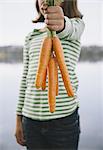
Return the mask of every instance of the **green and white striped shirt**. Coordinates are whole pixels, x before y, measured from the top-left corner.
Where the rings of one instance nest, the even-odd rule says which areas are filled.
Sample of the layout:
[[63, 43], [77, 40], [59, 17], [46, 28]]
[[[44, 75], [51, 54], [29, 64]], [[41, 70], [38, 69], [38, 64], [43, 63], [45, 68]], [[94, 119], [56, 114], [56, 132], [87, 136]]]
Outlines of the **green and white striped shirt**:
[[48, 100], [48, 79], [47, 77], [46, 84], [46, 90], [42, 91], [41, 89], [36, 89], [35, 84], [34, 85], [35, 80], [38, 63], [40, 51], [41, 44], [43, 40], [47, 35], [47, 31], [45, 30], [33, 29], [33, 31], [28, 34], [25, 39], [25, 43], [23, 49], [23, 70], [21, 79], [19, 95], [19, 99], [17, 105], [16, 114], [21, 115], [37, 120], [46, 120], [59, 118], [67, 116], [73, 113], [79, 104], [78, 98], [77, 95], [78, 83], [78, 79], [75, 72], [76, 66], [80, 55], [81, 47], [80, 39], [82, 34], [84, 30], [85, 25], [83, 20], [79, 18], [71, 18], [71, 19], [65, 16], [65, 29], [59, 33], [57, 33], [57, 35], [61, 41], [63, 48], [63, 49], [65, 60], [66, 65], [69, 73], [71, 82], [75, 95], [74, 97], [68, 97], [61, 75], [60, 70], [58, 70], [59, 84], [59, 93], [57, 97], [56, 95], [56, 110], [54, 113], [50, 113], [49, 109]]

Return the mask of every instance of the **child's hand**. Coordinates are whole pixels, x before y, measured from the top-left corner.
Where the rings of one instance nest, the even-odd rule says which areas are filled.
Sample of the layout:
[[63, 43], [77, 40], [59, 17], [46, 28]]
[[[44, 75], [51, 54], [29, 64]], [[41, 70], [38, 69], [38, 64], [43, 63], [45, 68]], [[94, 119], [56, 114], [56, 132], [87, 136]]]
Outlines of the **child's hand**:
[[23, 133], [23, 129], [21, 120], [18, 118], [17, 119], [16, 124], [15, 135], [17, 143], [23, 146], [25, 146], [25, 141]]
[[61, 31], [64, 27], [64, 14], [62, 8], [59, 6], [50, 6], [44, 11], [45, 15], [44, 13], [45, 22], [47, 25], [47, 26], [50, 30], [57, 31]]

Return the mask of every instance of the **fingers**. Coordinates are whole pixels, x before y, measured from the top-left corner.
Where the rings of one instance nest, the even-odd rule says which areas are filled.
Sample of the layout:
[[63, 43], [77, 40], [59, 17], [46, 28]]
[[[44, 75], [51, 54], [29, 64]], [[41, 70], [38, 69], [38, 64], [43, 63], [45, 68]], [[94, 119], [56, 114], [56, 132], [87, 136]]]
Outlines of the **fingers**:
[[58, 14], [63, 17], [64, 15], [62, 8], [59, 6], [50, 6], [48, 7], [47, 5], [43, 5], [42, 4], [41, 9], [44, 10], [45, 15], [46, 14]]
[[46, 23], [48, 29], [49, 28], [51, 30], [58, 31], [62, 30], [64, 27], [64, 14], [62, 8], [59, 6], [49, 6], [49, 7], [46, 5], [42, 5], [42, 7], [44, 14], [44, 18], [45, 18], [44, 22]]
[[62, 13], [62, 8], [59, 6], [49, 6], [47, 9], [47, 13]]
[[64, 19], [64, 15], [61, 15], [57, 13], [54, 13], [50, 14], [52, 13], [49, 14], [45, 13], [44, 18], [47, 19], [52, 19], [50, 20], [55, 19], [57, 20], [58, 17], [58, 21], [60, 19]]
[[59, 12], [60, 14], [60, 9], [62, 13], [62, 8], [59, 6], [49, 6], [49, 8], [47, 4], [42, 4], [40, 8], [43, 10], [44, 10], [48, 13], [54, 13]]
[[60, 30], [60, 26], [54, 25], [47, 25], [47, 28], [53, 31], [59, 31]]
[[[44, 16], [45, 20], [44, 21], [50, 29], [53, 29], [57, 31], [58, 30], [62, 29], [64, 25], [64, 15], [61, 15], [57, 13], [51, 13], [49, 14], [45, 14]], [[59, 25], [59, 29], [58, 27]], [[50, 28], [50, 26], [51, 26], [51, 27]]]
[[55, 20], [45, 19], [45, 23], [48, 25], [54, 25], [55, 27], [55, 25], [59, 26], [62, 25], [62, 20], [57, 20], [59, 21]]

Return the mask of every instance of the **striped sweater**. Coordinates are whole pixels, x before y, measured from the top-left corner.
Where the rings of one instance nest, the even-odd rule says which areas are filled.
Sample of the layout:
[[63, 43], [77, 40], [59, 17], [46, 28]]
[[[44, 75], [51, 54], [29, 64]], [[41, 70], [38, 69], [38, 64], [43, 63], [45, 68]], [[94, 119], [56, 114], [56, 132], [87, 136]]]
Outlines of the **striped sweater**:
[[74, 92], [74, 97], [68, 97], [61, 75], [60, 70], [58, 70], [59, 89], [59, 93], [56, 97], [56, 110], [54, 113], [50, 113], [49, 109], [48, 100], [48, 77], [46, 81], [46, 87], [47, 85], [45, 92], [40, 89], [36, 89], [34, 82], [35, 80], [39, 57], [41, 44], [43, 40], [47, 35], [47, 34], [46, 30], [42, 30], [34, 28], [32, 32], [31, 32], [25, 37], [25, 41], [23, 49], [23, 70], [20, 85], [19, 96], [17, 104], [16, 113], [18, 115], [23, 115], [32, 119], [39, 120], [43, 121], [44, 120], [54, 119], [64, 117], [69, 115], [73, 113], [78, 106], [79, 108], [79, 103], [77, 94], [78, 84], [78, 79], [75, 71], [78, 60], [80, 55], [81, 47], [80, 39], [82, 34], [84, 30], [85, 25], [83, 20], [79, 18], [71, 18], [71, 19], [65, 16], [65, 29], [57, 34], [60, 40], [63, 47], [64, 57], [65, 57], [65, 61], [70, 77], [71, 82]]

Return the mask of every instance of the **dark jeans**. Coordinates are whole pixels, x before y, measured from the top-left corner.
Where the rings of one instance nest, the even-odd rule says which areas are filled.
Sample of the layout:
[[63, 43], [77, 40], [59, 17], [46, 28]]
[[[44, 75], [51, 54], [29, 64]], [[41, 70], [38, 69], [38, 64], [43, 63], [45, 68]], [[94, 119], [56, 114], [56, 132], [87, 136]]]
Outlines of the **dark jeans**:
[[26, 142], [27, 150], [77, 150], [78, 148], [79, 139], [80, 131], [80, 122], [79, 120], [78, 107], [73, 114], [66, 117], [61, 118], [57, 119], [53, 119], [48, 121], [41, 121], [33, 120], [29, 118], [23, 116], [23, 129], [24, 135]]

